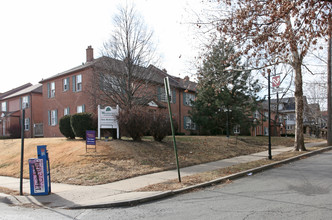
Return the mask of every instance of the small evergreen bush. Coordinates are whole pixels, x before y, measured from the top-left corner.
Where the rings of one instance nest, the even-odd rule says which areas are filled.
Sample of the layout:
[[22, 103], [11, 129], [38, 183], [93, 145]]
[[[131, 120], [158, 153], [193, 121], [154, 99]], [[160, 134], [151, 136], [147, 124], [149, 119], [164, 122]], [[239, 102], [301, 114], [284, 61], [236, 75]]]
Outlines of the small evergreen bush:
[[94, 129], [93, 122], [94, 121], [91, 113], [78, 113], [71, 116], [70, 124], [71, 122], [71, 127], [76, 137], [80, 137], [86, 140], [86, 130], [92, 130]]
[[72, 129], [71, 124], [71, 116], [69, 115], [65, 115], [67, 116], [64, 116], [60, 119], [59, 124], [59, 128], [61, 133], [66, 137], [71, 139], [75, 139], [75, 135]]

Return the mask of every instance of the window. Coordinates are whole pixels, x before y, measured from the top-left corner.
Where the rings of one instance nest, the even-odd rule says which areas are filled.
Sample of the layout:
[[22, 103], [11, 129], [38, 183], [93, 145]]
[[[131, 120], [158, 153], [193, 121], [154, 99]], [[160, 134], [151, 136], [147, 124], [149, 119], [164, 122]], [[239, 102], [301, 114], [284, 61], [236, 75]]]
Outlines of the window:
[[81, 91], [82, 89], [82, 75], [77, 75], [76, 78], [76, 91]]
[[63, 78], [63, 91], [68, 91], [69, 89], [69, 78], [65, 78], [64, 80]]
[[269, 135], [268, 127], [264, 127], [264, 135], [267, 136]]
[[84, 104], [80, 106], [77, 106], [77, 113], [80, 113], [85, 112], [85, 105]]
[[184, 116], [184, 129], [189, 130], [196, 130], [196, 124], [194, 123], [193, 122], [191, 118], [186, 116]]
[[70, 114], [69, 107], [68, 107], [64, 109], [64, 116], [69, 115]]
[[52, 126], [56, 126], [58, 122], [58, 111], [56, 110], [52, 110], [48, 111], [48, 124]]
[[55, 82], [52, 82], [50, 85], [50, 95], [51, 99], [53, 97], [55, 97]]
[[259, 119], [260, 117], [260, 115], [258, 111], [256, 110], [254, 113], [254, 117], [255, 119]]
[[[162, 102], [167, 102], [166, 93], [164, 88], [160, 87], [158, 89], [158, 100]], [[176, 101], [176, 94], [175, 90], [172, 90], [170, 95], [170, 101], [171, 103], [175, 103]]]
[[2, 102], [1, 105], [1, 110], [2, 112], [6, 112], [7, 110], [7, 102]]
[[184, 98], [183, 96], [184, 104], [184, 105], [191, 106], [192, 106], [192, 101], [196, 100], [195, 99], [195, 95], [193, 94], [188, 93], [184, 93]]
[[264, 112], [264, 115], [267, 119], [268, 115], [268, 112]]
[[233, 130], [234, 134], [240, 134], [240, 125], [237, 125], [233, 127]]
[[25, 118], [24, 126], [24, 130], [27, 131], [29, 130], [30, 126], [30, 119], [29, 118]]
[[289, 120], [292, 121], [294, 121], [296, 119], [295, 114], [290, 114], [289, 116]]
[[22, 106], [22, 109], [28, 108], [29, 106], [29, 96], [25, 96], [23, 97], [22, 98], [22, 104], [21, 102]]

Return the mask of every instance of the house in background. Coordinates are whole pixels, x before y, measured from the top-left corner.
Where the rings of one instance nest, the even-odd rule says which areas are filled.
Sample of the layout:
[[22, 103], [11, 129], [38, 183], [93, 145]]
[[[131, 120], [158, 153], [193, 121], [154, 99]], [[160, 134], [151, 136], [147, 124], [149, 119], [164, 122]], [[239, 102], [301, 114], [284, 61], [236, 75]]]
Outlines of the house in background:
[[[295, 110], [295, 97], [287, 97], [289, 98], [275, 99], [271, 99], [271, 136], [277, 136], [289, 134], [295, 134], [296, 117]], [[323, 126], [323, 122], [322, 117], [320, 111], [319, 104], [308, 104], [306, 97], [303, 97], [304, 103], [303, 124], [304, 134], [309, 135], [307, 136], [315, 135], [319, 129]], [[268, 136], [268, 101], [264, 101], [260, 109], [254, 113], [254, 125], [252, 129], [252, 136], [261, 135]]]
[[[93, 49], [90, 45], [86, 50], [86, 62], [79, 66], [73, 68], [40, 81], [43, 86], [43, 96], [42, 100], [44, 107], [42, 114], [44, 125], [44, 137], [59, 137], [63, 136], [59, 130], [59, 119], [65, 115], [69, 115], [82, 112], [90, 112], [97, 116], [97, 105], [99, 104], [103, 107], [110, 105], [115, 107], [116, 103], [94, 103], [92, 95], [89, 91], [92, 85], [95, 69], [94, 67], [105, 59], [112, 63], [110, 72], [114, 72], [121, 73], [121, 69], [125, 68], [123, 61], [105, 57], [94, 59]], [[196, 88], [196, 83], [189, 81], [189, 77], [183, 79], [169, 75], [166, 71], [160, 69], [152, 65], [146, 68], [142, 67], [146, 71], [150, 71], [152, 77], [147, 85], [154, 98], [150, 101], [149, 106], [156, 109], [163, 108], [167, 106], [163, 79], [169, 77], [172, 91], [171, 96], [171, 104], [173, 115], [179, 126], [178, 132], [189, 134], [197, 129], [189, 116], [189, 111], [191, 108], [191, 104], [190, 100], [194, 100]]]
[[43, 126], [42, 111], [43, 107], [42, 98], [42, 84], [33, 85], [29, 83], [9, 91], [2, 94], [0, 98], [1, 107], [0, 112], [0, 136], [20, 135], [21, 118], [22, 114], [21, 111], [24, 107], [25, 111], [25, 116], [24, 137], [34, 137], [43, 136]]

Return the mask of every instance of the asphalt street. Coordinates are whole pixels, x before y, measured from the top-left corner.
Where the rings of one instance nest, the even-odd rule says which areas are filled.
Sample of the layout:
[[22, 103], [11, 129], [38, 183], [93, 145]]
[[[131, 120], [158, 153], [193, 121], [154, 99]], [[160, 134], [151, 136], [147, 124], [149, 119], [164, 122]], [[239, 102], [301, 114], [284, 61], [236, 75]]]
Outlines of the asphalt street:
[[2, 201], [0, 204], [0, 219], [332, 219], [332, 151], [328, 152], [297, 161], [290, 164], [239, 179], [227, 184], [218, 185], [162, 200], [127, 208], [93, 209], [82, 210], [44, 209], [33, 207], [24, 207], [10, 206]]

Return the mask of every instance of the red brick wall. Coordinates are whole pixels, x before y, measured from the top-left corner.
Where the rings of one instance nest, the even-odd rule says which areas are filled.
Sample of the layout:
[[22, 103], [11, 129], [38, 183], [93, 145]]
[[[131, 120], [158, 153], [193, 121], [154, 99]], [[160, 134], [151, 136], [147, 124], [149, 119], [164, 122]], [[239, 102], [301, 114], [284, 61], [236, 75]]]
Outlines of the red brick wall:
[[[44, 137], [59, 137], [63, 136], [59, 130], [59, 121], [64, 115], [64, 109], [69, 107], [71, 115], [77, 113], [77, 106], [85, 105], [85, 112], [91, 112], [96, 113], [97, 109], [97, 106], [92, 106], [89, 99], [89, 95], [87, 92], [87, 88], [88, 84], [91, 80], [90, 78], [92, 74], [92, 70], [93, 69], [89, 68], [84, 70], [60, 77], [47, 81], [43, 82], [43, 100], [44, 106], [42, 116], [43, 114], [44, 130]], [[73, 92], [72, 88], [72, 77], [80, 74], [82, 75], [82, 90]], [[52, 110], [58, 110], [58, 118], [57, 125], [53, 126], [48, 124], [48, 113]], [[47, 83], [52, 83], [50, 82], [55, 82], [55, 97], [48, 98]], [[63, 91], [63, 79], [68, 78], [69, 76], [69, 91]]]
[[[62, 136], [61, 132], [60, 134], [58, 123], [56, 126], [52, 126], [48, 124], [48, 111], [54, 110], [58, 110], [58, 122], [60, 118], [64, 116], [64, 109], [68, 107], [70, 108], [70, 114], [75, 114], [77, 106], [85, 104], [85, 111], [97, 114], [97, 106], [91, 104], [91, 97], [87, 90], [93, 74], [93, 69], [89, 68], [84, 70], [69, 74], [52, 80], [44, 81], [43, 84], [43, 99], [44, 109], [42, 113], [43, 117], [44, 127], [44, 137], [55, 137]], [[183, 124], [184, 116], [189, 116], [188, 111], [192, 108], [189, 106], [183, 106], [183, 94], [184, 90], [176, 89], [176, 103], [171, 104], [173, 114], [177, 121], [179, 125], [179, 132], [184, 132], [188, 134], [190, 132], [184, 129]], [[82, 91], [78, 92], [72, 92], [72, 76], [82, 74]], [[55, 82], [55, 98], [48, 98], [47, 83], [52, 83], [50, 82]], [[149, 86], [149, 88], [152, 94], [155, 94], [155, 100], [159, 101], [157, 98], [158, 87], [164, 89], [163, 85], [158, 85], [154, 84]], [[69, 76], [70, 82], [70, 87], [68, 91], [64, 92], [63, 89], [63, 79], [68, 78]], [[167, 108], [167, 102], [161, 104], [164, 104]]]
[[[40, 93], [29, 93], [4, 100], [8, 102], [7, 103], [9, 112], [12, 112], [19, 111], [11, 115], [11, 117], [7, 118], [6, 123], [6, 131], [10, 126], [19, 125], [20, 125], [21, 122], [20, 122], [22, 114], [20, 107], [21, 107], [20, 103], [22, 97], [29, 96], [29, 107], [25, 109], [25, 118], [29, 118], [30, 122], [29, 126], [29, 130], [28, 130], [24, 132], [24, 136], [28, 138], [33, 137], [33, 124], [35, 123], [39, 123], [43, 122], [42, 113], [43, 106], [42, 105], [42, 94]], [[6, 135], [8, 132], [7, 130]]]

